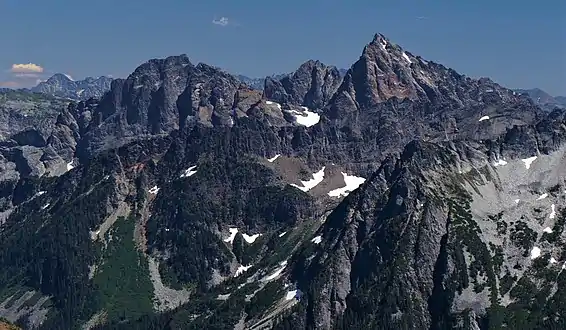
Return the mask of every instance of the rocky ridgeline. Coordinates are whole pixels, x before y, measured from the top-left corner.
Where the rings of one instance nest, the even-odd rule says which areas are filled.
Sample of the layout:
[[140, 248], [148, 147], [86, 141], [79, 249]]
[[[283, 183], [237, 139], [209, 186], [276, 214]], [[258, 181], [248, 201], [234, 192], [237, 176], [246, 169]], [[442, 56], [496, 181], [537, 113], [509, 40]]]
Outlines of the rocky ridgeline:
[[[263, 328], [290, 329], [447, 328], [478, 329], [487, 324], [514, 329], [561, 326], [563, 246], [565, 119], [563, 110], [544, 112], [526, 95], [509, 90], [486, 78], [473, 79], [413, 54], [379, 34], [364, 49], [360, 57], [347, 72], [310, 60], [287, 76], [265, 78], [262, 92], [216, 67], [191, 63], [186, 55], [151, 60], [139, 66], [128, 78], [112, 80], [109, 91], [100, 97], [71, 103], [58, 113], [13, 130], [6, 126], [2, 148], [2, 235], [0, 264], [4, 270], [0, 279], [5, 306], [14, 299], [31, 310], [10, 311], [6, 315], [28, 315], [28, 326], [114, 325], [131, 326], [143, 315], [145, 328]], [[47, 302], [53, 305], [32, 305], [28, 300]], [[32, 246], [43, 246], [42, 253], [33, 253]]]

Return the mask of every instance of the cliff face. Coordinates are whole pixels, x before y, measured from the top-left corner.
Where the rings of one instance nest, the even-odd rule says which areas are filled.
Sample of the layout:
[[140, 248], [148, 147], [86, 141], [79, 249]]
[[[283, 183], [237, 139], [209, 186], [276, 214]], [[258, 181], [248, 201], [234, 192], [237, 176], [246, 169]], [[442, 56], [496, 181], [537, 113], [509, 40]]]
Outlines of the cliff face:
[[360, 59], [345, 73], [316, 61], [305, 62], [296, 72], [278, 79], [267, 77], [263, 94], [219, 69], [203, 64], [193, 65], [185, 55], [147, 61], [124, 80], [116, 79], [106, 95], [61, 107], [45, 124], [11, 130], [2, 143], [0, 255], [0, 315], [31, 328], [65, 329], [81, 325], [90, 328], [190, 329], [195, 328], [355, 329], [420, 328], [438, 329], [499, 327], [526, 328], [561, 326], [563, 245], [563, 155], [566, 149], [564, 111], [542, 112], [530, 99], [485, 79], [474, 80], [404, 50], [379, 34], [363, 50]]

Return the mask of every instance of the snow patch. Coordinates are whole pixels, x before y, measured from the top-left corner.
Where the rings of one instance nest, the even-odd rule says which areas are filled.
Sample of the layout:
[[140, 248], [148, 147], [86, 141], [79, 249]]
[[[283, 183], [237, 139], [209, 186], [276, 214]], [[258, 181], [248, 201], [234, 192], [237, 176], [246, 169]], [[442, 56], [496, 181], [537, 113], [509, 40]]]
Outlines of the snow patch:
[[302, 293], [300, 290], [296, 289], [297, 290], [292, 290], [287, 292], [285, 299], [286, 300], [288, 301], [293, 299], [295, 298], [299, 299]]
[[551, 213], [549, 214], [549, 218], [552, 219], [554, 219], [556, 215], [555, 206], [555, 204], [552, 204], [551, 207]]
[[532, 248], [530, 255], [531, 260], [533, 260], [537, 258], [541, 255], [541, 249], [535, 246], [535, 247]]
[[280, 157], [280, 154], [275, 155], [274, 157], [266, 159], [269, 161], [267, 162], [270, 162], [272, 163], [273, 162]]
[[272, 101], [265, 101], [267, 105], [275, 105], [280, 111], [282, 108], [280, 104]]
[[557, 263], [557, 260], [553, 257], [550, 258], [550, 263], [553, 264]]
[[491, 118], [488, 116], [482, 116], [479, 120], [479, 122], [486, 120], [488, 120]]
[[547, 227], [543, 229], [543, 232], [548, 233], [549, 233], [549, 234], [553, 232], [553, 230], [549, 227]]
[[233, 243], [233, 239], [234, 240], [237, 233], [238, 233], [238, 229], [236, 228], [229, 228], [229, 232], [230, 234], [228, 238], [224, 239], [224, 242], [231, 243]]
[[514, 201], [517, 205], [520, 201], [520, 199], [515, 199]]
[[238, 269], [237, 269], [235, 274], [234, 277], [236, 277], [240, 275], [245, 272], [253, 266], [251, 264], [247, 266], [240, 265]]
[[308, 127], [310, 127], [316, 124], [320, 121], [320, 115], [316, 113], [311, 111], [306, 107], [300, 107], [304, 110], [302, 111], [292, 110], [288, 110], [294, 117], [297, 124]]
[[542, 200], [548, 197], [548, 193], [543, 193], [542, 195], [537, 198], [537, 200]]
[[496, 160], [493, 164], [493, 166], [497, 167], [498, 166], [503, 166], [508, 164], [505, 160], [501, 159]]
[[341, 173], [346, 184], [344, 187], [332, 190], [333, 191], [328, 192], [328, 195], [332, 197], [346, 196], [351, 192], [356, 189], [365, 182], [366, 179], [361, 177], [347, 175], [349, 174], [342, 172]]
[[67, 171], [68, 171], [72, 170], [75, 166], [73, 165], [74, 161], [75, 160], [70, 160], [72, 161], [66, 164]]
[[286, 231], [284, 232], [279, 234], [278, 237], [280, 238], [284, 236], [287, 232]]
[[248, 235], [244, 233], [242, 233], [242, 235], [245, 241], [250, 244], [254, 243], [256, 239], [260, 236], [262, 235], [260, 234]]
[[191, 166], [184, 171], [181, 175], [180, 178], [184, 178], [189, 177], [193, 175], [198, 172], [194, 169], [198, 166], [194, 165], [196, 166]]
[[313, 242], [315, 244], [320, 244], [322, 242], [322, 238], [320, 235], [315, 237], [310, 241]]
[[402, 55], [405, 60], [410, 64], [412, 63], [412, 62], [408, 55], [404, 52], [403, 51]]
[[46, 191], [39, 191], [37, 194], [37, 196], [40, 196], [46, 193]]
[[160, 189], [161, 188], [158, 188], [157, 184], [155, 187], [154, 185], [151, 189], [150, 188], [148, 192], [151, 194], [157, 194]]
[[325, 167], [321, 167], [323, 168], [319, 171], [313, 174], [313, 179], [311, 179], [307, 181], [301, 181], [303, 187], [299, 187], [299, 186], [295, 184], [290, 184], [293, 186], [305, 192], [306, 192], [313, 188], [324, 180], [324, 173]]
[[529, 158], [523, 159], [521, 160], [524, 162], [526, 169], [529, 169], [532, 164], [537, 158], [537, 156], [534, 156]]
[[287, 265], [287, 261], [284, 261], [280, 263], [280, 266], [275, 272], [268, 276], [263, 279], [263, 281], [270, 281], [275, 279], [281, 275], [281, 274], [285, 269]]
[[46, 203], [45, 205], [40, 208], [43, 210], [44, 210], [50, 206], [50, 203]]

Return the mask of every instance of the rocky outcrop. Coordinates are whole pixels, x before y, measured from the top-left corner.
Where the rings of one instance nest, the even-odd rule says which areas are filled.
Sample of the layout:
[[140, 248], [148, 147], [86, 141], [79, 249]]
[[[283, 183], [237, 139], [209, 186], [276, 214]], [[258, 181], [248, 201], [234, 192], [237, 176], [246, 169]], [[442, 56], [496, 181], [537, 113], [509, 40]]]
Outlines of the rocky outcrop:
[[268, 99], [280, 103], [287, 103], [297, 105], [305, 106], [311, 109], [320, 109], [325, 106], [335, 92], [342, 81], [342, 77], [339, 70], [335, 67], [325, 65], [319, 61], [310, 60], [301, 65], [295, 72], [280, 79], [269, 77], [265, 79], [264, 96]]

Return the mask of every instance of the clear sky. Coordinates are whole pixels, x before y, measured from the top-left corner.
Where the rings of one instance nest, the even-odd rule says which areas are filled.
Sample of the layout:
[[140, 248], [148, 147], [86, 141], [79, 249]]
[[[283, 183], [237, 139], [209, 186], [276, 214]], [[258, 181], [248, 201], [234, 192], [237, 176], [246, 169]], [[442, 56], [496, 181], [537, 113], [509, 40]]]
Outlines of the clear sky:
[[[3, 40], [0, 50], [0, 81], [3, 86], [29, 85], [56, 72], [67, 73], [76, 78], [103, 75], [125, 77], [138, 65], [151, 58], [186, 53], [193, 62], [204, 62], [253, 77], [292, 71], [307, 59], [314, 59], [343, 68], [349, 68], [375, 33], [379, 32], [412, 53], [453, 68], [458, 72], [474, 77], [487, 76], [508, 87], [515, 88], [539, 87], [554, 95], [566, 95], [566, 1], [562, 0], [388, 0], [289, 0], [285, 1], [263, 0], [104, 0], [88, 1], [54, 0], [0, 0], [0, 30]], [[38, 66], [13, 66], [31, 63]]]

